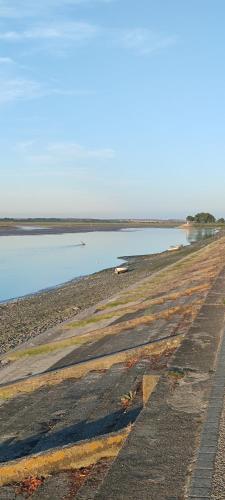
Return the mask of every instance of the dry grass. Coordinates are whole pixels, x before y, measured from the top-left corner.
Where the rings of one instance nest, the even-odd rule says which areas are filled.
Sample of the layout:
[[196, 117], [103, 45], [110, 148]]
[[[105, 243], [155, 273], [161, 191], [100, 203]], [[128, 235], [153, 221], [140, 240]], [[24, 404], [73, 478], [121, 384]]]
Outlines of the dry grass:
[[30, 496], [43, 484], [44, 480], [44, 477], [38, 477], [32, 476], [21, 482], [21, 483], [17, 489], [16, 491], [16, 495], [20, 495], [27, 494], [25, 495]]
[[47, 452], [29, 456], [25, 458], [19, 459], [0, 466], [0, 486], [14, 482], [21, 482], [32, 476], [35, 477], [45, 476], [56, 472], [68, 470], [76, 468], [88, 467], [93, 464], [97, 463], [101, 458], [115, 458], [118, 454], [122, 445], [129, 434], [130, 430], [129, 427], [118, 433], [84, 442], [51, 450]]
[[127, 369], [131, 369], [132, 368], [139, 362], [140, 358], [140, 356], [134, 355], [136, 356], [132, 356], [126, 361], [125, 366]]
[[[168, 301], [174, 301], [182, 297], [194, 295], [195, 293], [206, 292], [210, 287], [209, 283], [204, 283], [195, 287], [191, 287], [185, 290], [171, 293], [157, 299], [153, 299], [145, 300], [136, 304], [135, 303], [126, 307], [121, 307], [106, 314], [100, 314], [92, 316], [90, 318], [80, 321], [69, 323], [63, 328], [67, 329], [74, 329], [90, 325], [93, 323], [97, 323], [104, 320], [109, 319], [120, 317], [128, 313], [133, 312], [144, 310], [151, 306], [164, 304]], [[113, 307], [111, 302], [110, 306]], [[118, 305], [118, 303], [113, 303]]]
[[[19, 350], [5, 356], [4, 359], [12, 362], [20, 359], [32, 356], [38, 356], [45, 355], [74, 346], [80, 346], [88, 343], [92, 343], [109, 334], [118, 334], [126, 330], [134, 328], [141, 325], [150, 324], [160, 319], [164, 319], [168, 320], [173, 316], [177, 314], [186, 316], [188, 315], [193, 319], [202, 303], [202, 300], [193, 300], [192, 304], [171, 307], [155, 314], [146, 315], [119, 323], [120, 324], [105, 327], [90, 331], [85, 334], [60, 341], [58, 341], [23, 350]], [[170, 296], [167, 296], [162, 299], [156, 299], [152, 301], [147, 301], [132, 308], [127, 308], [119, 312], [123, 314], [130, 312], [130, 311], [135, 312], [146, 309], [148, 305], [163, 304], [168, 300], [175, 300], [186, 295], [188, 296], [197, 291], [206, 291], [207, 289], [206, 285], [202, 285], [202, 287], [194, 287], [182, 292], [178, 292]], [[114, 317], [113, 313], [111, 313], [110, 317]]]
[[123, 409], [127, 409], [128, 407], [132, 405], [134, 398], [135, 400], [136, 392], [134, 391], [129, 391], [129, 393], [125, 394], [122, 397], [121, 395], [120, 401], [123, 408]]
[[45, 344], [35, 347], [27, 348], [29, 349], [19, 350], [8, 354], [3, 358], [4, 360], [13, 361], [27, 357], [34, 356], [38, 356], [50, 354], [59, 350], [66, 349], [67, 347], [78, 346], [82, 345], [90, 341], [90, 339], [84, 336], [82, 337], [75, 337], [61, 341], [53, 342], [54, 343]]
[[133, 329], [139, 326], [143, 325], [147, 325], [160, 319], [168, 319], [177, 314], [184, 314], [188, 313], [192, 314], [193, 308], [195, 306], [200, 306], [202, 303], [202, 301], [197, 300], [190, 305], [185, 305], [175, 306], [155, 314], [145, 315], [141, 317], [135, 318], [128, 320], [122, 322], [115, 325], [110, 325], [106, 327], [100, 328], [97, 330], [92, 330], [87, 333], [91, 336], [97, 334], [101, 337], [105, 335], [117, 334], [122, 332], [126, 330]]
[[84, 327], [89, 325], [90, 324], [109, 319], [111, 319], [111, 317], [115, 317], [120, 315], [120, 313], [117, 314], [116, 310], [114, 313], [108, 313], [100, 315], [95, 315], [83, 320], [78, 321], [74, 321], [66, 324], [63, 328], [64, 330], [68, 330], [78, 328]]
[[0, 386], [0, 399], [10, 399], [18, 396], [21, 394], [29, 394], [43, 387], [48, 387], [57, 385], [66, 380], [82, 378], [88, 373], [92, 371], [109, 369], [112, 366], [117, 363], [125, 363], [133, 356], [144, 357], [150, 355], [152, 356], [162, 354], [169, 349], [176, 349], [182, 340], [183, 336], [181, 335], [178, 337], [171, 337], [171, 339], [161, 340], [155, 343], [150, 343], [140, 347], [136, 347], [105, 356], [99, 357], [99, 358], [58, 370], [50, 372], [45, 372], [37, 376], [32, 377], [4, 386]]

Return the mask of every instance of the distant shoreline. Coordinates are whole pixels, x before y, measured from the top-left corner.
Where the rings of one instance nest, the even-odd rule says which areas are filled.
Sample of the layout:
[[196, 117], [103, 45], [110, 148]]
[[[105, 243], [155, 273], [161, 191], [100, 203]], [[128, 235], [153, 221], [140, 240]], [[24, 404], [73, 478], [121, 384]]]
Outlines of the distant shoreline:
[[[158, 222], [150, 223], [145, 222], [113, 223], [110, 222], [106, 223], [102, 222], [96, 223], [83, 223], [67, 224], [69, 223], [61, 224], [49, 224], [43, 225], [39, 223], [35, 229], [29, 229], [31, 223], [27, 224], [28, 229], [24, 229], [25, 224], [21, 222], [21, 229], [19, 223], [16, 225], [0, 225], [0, 236], [13, 236], [36, 235], [42, 235], [74, 233], [80, 233], [102, 231], [118, 231], [122, 229], [149, 228], [174, 228], [179, 227], [179, 223], [168, 222], [167, 221], [163, 222]], [[36, 225], [32, 223], [32, 226]]]

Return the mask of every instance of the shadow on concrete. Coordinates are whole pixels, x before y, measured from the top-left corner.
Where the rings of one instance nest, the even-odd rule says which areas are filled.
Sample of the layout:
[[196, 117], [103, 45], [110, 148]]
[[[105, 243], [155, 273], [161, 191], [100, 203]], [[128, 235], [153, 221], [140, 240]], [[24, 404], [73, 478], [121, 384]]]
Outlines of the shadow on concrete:
[[121, 430], [135, 421], [143, 407], [139, 406], [126, 410], [122, 409], [112, 413], [98, 420], [92, 422], [82, 421], [69, 427], [64, 428], [54, 432], [49, 432], [50, 430], [46, 423], [44, 431], [20, 441], [12, 437], [0, 445], [0, 462], [2, 463], [27, 456], [33, 453], [38, 453], [59, 447], [71, 444], [71, 445], [83, 440], [91, 439], [111, 432], [116, 432]]
[[[115, 339], [114, 335], [109, 335], [98, 341], [90, 346], [82, 346], [81, 349], [75, 349], [56, 363], [46, 370], [44, 373], [51, 372], [56, 370], [60, 370], [72, 366], [81, 365], [84, 363], [91, 361], [95, 361], [106, 358], [106, 357], [120, 354], [124, 352], [128, 352], [134, 350], [132, 349], [144, 348], [152, 344], [155, 344], [166, 340], [170, 340], [175, 337], [179, 337], [181, 333], [176, 333], [173, 335], [170, 334], [162, 337], [135, 344], [122, 349], [111, 350], [109, 345], [109, 352], [93, 356], [87, 357], [87, 354], [91, 348], [93, 353], [93, 347], [99, 351], [100, 347], [106, 343], [112, 338]], [[123, 333], [129, 334], [131, 330], [127, 330]], [[86, 355], [86, 357], [82, 357]]]

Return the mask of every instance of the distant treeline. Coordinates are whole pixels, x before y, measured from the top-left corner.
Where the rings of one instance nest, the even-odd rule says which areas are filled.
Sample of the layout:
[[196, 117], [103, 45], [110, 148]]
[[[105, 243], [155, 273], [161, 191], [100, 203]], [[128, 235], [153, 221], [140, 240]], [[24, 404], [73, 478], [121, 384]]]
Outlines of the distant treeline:
[[108, 219], [86, 218], [50, 218], [46, 217], [26, 218], [14, 218], [6, 217], [4, 218], [0, 218], [0, 222], [27, 223], [55, 223], [53, 222], [60, 223], [105, 223], [135, 223], [133, 222], [141, 223], [139, 222], [146, 223], [167, 223], [174, 222], [180, 223], [184, 221], [177, 219]]
[[103, 219], [81, 218], [54, 218], [50, 217], [22, 218], [12, 218], [7, 217], [3, 218], [0, 218], [0, 221], [9, 222], [21, 222], [36, 223], [34, 222], [40, 223], [49, 222], [47, 223], [54, 222], [61, 223], [65, 222], [88, 223], [93, 223], [98, 222], [96, 223], [105, 222], [111, 223], [116, 222], [114, 223], [123, 222], [125, 221], [121, 219]]
[[221, 224], [225, 223], [225, 219], [223, 218], [216, 219], [213, 215], [209, 213], [202, 212], [197, 214], [193, 216], [192, 215], [188, 215], [186, 218], [186, 221], [190, 223], [190, 222], [194, 223], [207, 224], [207, 223], [212, 224], [216, 223]]

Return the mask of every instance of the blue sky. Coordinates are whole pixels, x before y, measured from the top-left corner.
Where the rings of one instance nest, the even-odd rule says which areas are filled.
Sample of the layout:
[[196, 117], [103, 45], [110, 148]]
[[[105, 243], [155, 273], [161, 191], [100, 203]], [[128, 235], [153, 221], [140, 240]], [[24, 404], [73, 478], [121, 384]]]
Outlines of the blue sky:
[[224, 0], [40, 0], [0, 0], [0, 167], [1, 181], [0, 216], [34, 216], [181, 217], [189, 213], [206, 210], [225, 217], [225, 66], [224, 62], [225, 40], [224, 24], [225, 6]]

